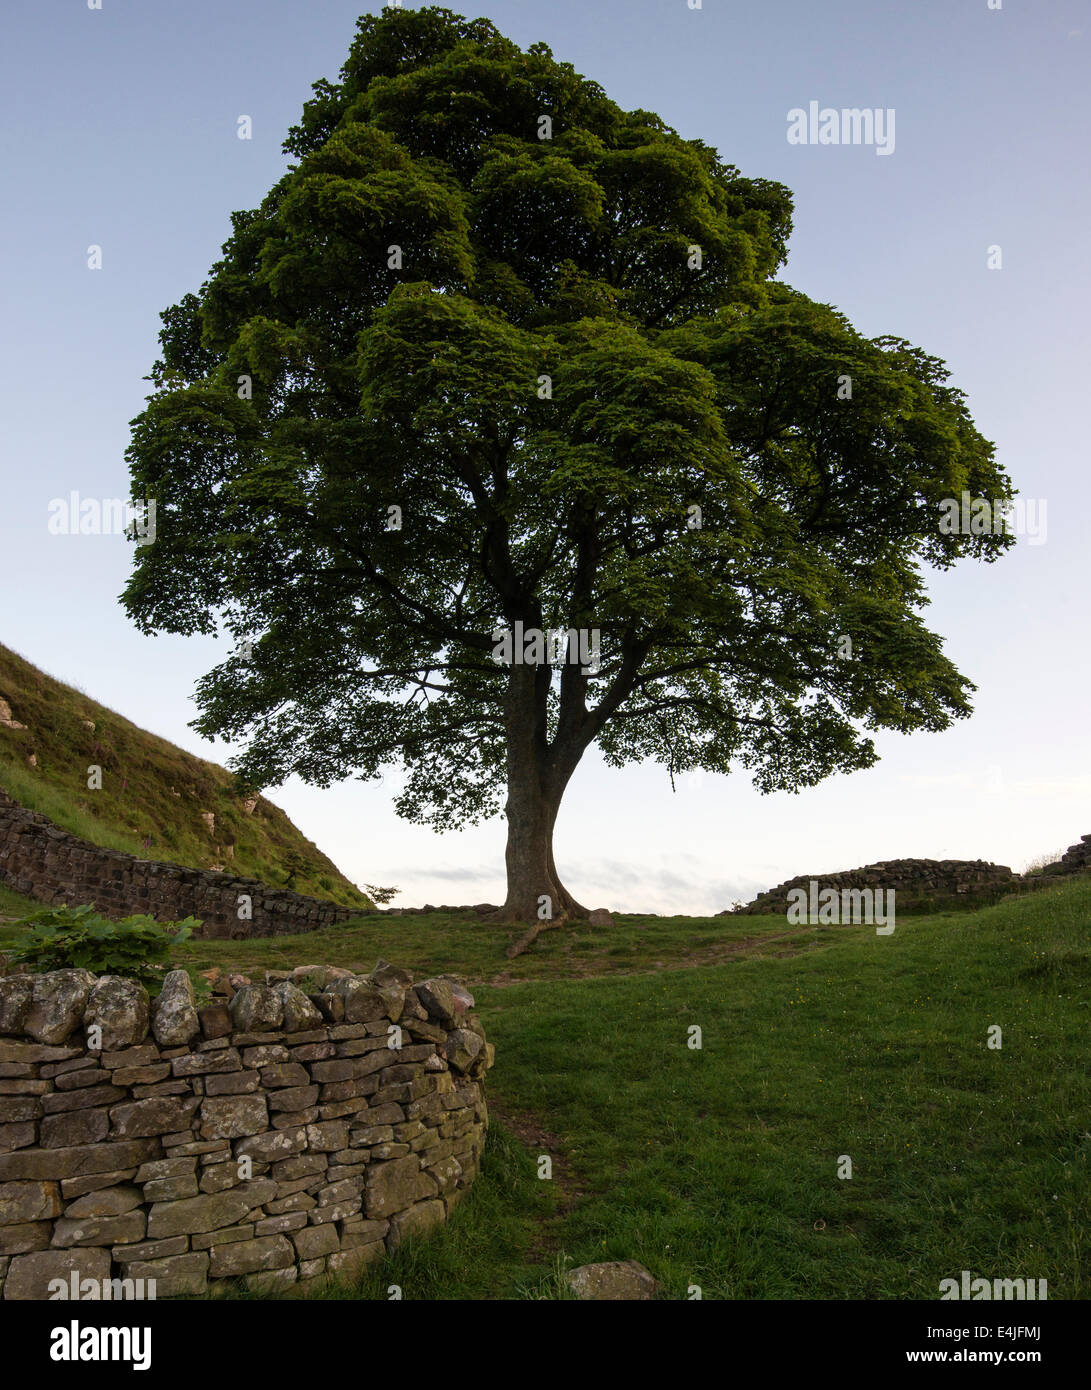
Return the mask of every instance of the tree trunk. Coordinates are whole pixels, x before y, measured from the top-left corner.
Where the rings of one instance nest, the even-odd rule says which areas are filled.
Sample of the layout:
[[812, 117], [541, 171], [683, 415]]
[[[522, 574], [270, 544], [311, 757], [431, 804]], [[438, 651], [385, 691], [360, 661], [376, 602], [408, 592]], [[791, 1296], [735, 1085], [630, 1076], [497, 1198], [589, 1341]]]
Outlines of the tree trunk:
[[570, 775], [559, 775], [544, 738], [544, 695], [541, 672], [532, 666], [514, 666], [509, 691], [507, 758], [508, 796], [506, 806], [508, 833], [506, 850], [507, 896], [499, 915], [501, 920], [528, 924], [542, 931], [573, 916], [586, 917], [588, 912], [566, 891], [557, 873], [552, 850], [553, 831], [563, 791]]
[[514, 786], [509, 779], [509, 793], [506, 808], [508, 831], [506, 851], [507, 896], [501, 912], [507, 920], [527, 922], [555, 920], [562, 912], [561, 891], [553, 876], [551, 845], [551, 814], [532, 768], [529, 776], [520, 776]]
[[[552, 843], [553, 833], [553, 826], [551, 822], [549, 838], [549, 850], [548, 865], [552, 879], [557, 888], [563, 910], [569, 918], [587, 918], [590, 911], [571, 896], [562, 882], [555, 866]], [[553, 817], [554, 823], [559, 804], [554, 810]]]

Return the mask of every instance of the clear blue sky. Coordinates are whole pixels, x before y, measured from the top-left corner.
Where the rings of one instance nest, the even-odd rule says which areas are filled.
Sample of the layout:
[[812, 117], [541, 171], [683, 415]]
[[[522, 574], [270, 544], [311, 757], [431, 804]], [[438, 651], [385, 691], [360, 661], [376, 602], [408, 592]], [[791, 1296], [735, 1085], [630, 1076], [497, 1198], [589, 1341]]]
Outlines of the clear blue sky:
[[[521, 45], [542, 39], [623, 105], [654, 110], [686, 136], [704, 138], [746, 174], [784, 181], [795, 193], [795, 228], [784, 278], [814, 298], [838, 306], [864, 333], [898, 333], [944, 359], [1023, 496], [1047, 501], [1047, 542], [935, 578], [930, 619], [957, 665], [979, 686], [974, 717], [944, 734], [881, 738], [879, 767], [794, 796], [759, 797], [744, 777], [683, 779], [675, 796], [658, 766], [607, 770], [592, 756], [572, 783], [557, 831], [561, 875], [582, 900], [623, 909], [713, 911], [796, 873], [831, 871], [897, 855], [994, 859], [1015, 866], [1091, 832], [1091, 644], [1088, 640], [1088, 282], [1091, 6], [1079, 0], [923, 0], [707, 0], [695, 11], [683, 0], [484, 0], [454, 9], [487, 16]], [[230, 211], [254, 206], [284, 169], [281, 142], [318, 77], [337, 77], [361, 0], [101, 0], [6, 0], [0, 66], [0, 112], [6, 215], [1, 224], [3, 505], [0, 515], [0, 642], [156, 733], [219, 762], [231, 751], [190, 731], [193, 683], [220, 658], [209, 640], [140, 636], [116, 603], [130, 564], [130, 547], [119, 537], [49, 535], [48, 502], [60, 496], [127, 497], [127, 423], [141, 409], [162, 309], [201, 283], [228, 233]], [[348, 783], [327, 793], [292, 783], [271, 795], [355, 880], [399, 884], [403, 902], [500, 900], [504, 822], [444, 838], [396, 819], [386, 787]], [[894, 109], [895, 153], [880, 158], [872, 148], [788, 144], [787, 113], [814, 100], [825, 106]], [[235, 136], [241, 114], [253, 118], [253, 140]], [[102, 246], [103, 269], [87, 269], [89, 245]], [[1002, 247], [1003, 270], [986, 268], [991, 245]]]

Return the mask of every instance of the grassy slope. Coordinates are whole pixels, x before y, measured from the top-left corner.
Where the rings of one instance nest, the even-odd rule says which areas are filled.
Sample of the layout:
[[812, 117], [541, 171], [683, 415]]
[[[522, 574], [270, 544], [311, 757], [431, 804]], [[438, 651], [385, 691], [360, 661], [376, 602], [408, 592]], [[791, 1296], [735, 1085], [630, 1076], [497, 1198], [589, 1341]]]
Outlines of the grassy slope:
[[[1051, 1298], [1086, 1298], [1091, 1215], [1091, 1079], [1087, 1067], [1088, 985], [1091, 980], [1091, 885], [1085, 883], [963, 916], [911, 920], [886, 939], [857, 929], [792, 960], [750, 959], [720, 967], [647, 977], [517, 987], [484, 995], [481, 1014], [499, 1053], [493, 1088], [506, 1103], [542, 1116], [559, 1135], [588, 1194], [565, 1222], [564, 1248], [575, 1260], [638, 1257], [679, 1297], [695, 1282], [708, 1298], [937, 1298], [939, 1281], [967, 1269], [989, 1277], [1047, 1278]], [[686, 1049], [686, 1029], [696, 1022], [705, 1032], [701, 1052]], [[853, 1160], [853, 1179], [839, 1181], [835, 1167], [844, 1153]], [[992, 1023], [1004, 1029], [1001, 1051], [985, 1045]]]
[[21, 917], [27, 914], [41, 910], [42, 905], [0, 884], [0, 919]]
[[[490, 1105], [524, 1134], [530, 1121], [549, 1133], [525, 1147], [495, 1118], [482, 1176], [446, 1228], [325, 1296], [384, 1299], [395, 1282], [409, 1299], [558, 1297], [558, 1267], [606, 1258], [639, 1258], [677, 1299], [696, 1283], [706, 1298], [937, 1299], [939, 1281], [965, 1269], [990, 1278], [1046, 1278], [1051, 1298], [1087, 1298], [1091, 1250], [1091, 1077], [1087, 1051], [1091, 944], [1091, 879], [1085, 878], [973, 913], [907, 920], [885, 939], [868, 928], [822, 929], [709, 965], [665, 969], [764, 929], [775, 935], [784, 921], [625, 918], [613, 930], [555, 930], [514, 963], [503, 959], [505, 933], [461, 919], [379, 918], [334, 932], [264, 943], [198, 943], [192, 957], [249, 965], [328, 959], [369, 965], [377, 953], [418, 970], [441, 968], [504, 984], [475, 986], [479, 1011], [498, 1054], [489, 1082]], [[535, 1160], [553, 1144], [553, 1180], [538, 1180]], [[854, 1163], [851, 1181], [837, 1178], [838, 1158], [847, 1153]], [[685, 1045], [692, 1024], [704, 1030], [700, 1052]], [[987, 1028], [1003, 1028], [1003, 1049], [988, 1049]]]
[[[200, 868], [217, 866], [279, 886], [362, 908], [370, 903], [291, 822], [282, 810], [262, 798], [248, 815], [228, 771], [180, 750], [52, 678], [7, 649], [0, 646], [0, 697], [9, 702], [14, 719], [28, 727], [19, 731], [0, 727], [0, 784], [16, 802], [44, 814], [71, 833], [108, 848]], [[102, 790], [87, 790], [88, 767], [94, 763], [102, 767]], [[213, 811], [216, 826], [211, 832], [200, 813]], [[36, 768], [26, 761], [35, 753]]]

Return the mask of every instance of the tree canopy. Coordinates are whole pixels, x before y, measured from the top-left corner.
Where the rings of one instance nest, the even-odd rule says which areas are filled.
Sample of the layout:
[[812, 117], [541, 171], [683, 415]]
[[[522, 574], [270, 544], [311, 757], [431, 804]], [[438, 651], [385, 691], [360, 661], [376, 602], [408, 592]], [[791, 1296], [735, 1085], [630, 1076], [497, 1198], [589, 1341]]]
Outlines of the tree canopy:
[[[273, 786], [293, 773], [321, 786], [400, 761], [408, 772], [397, 813], [443, 830], [506, 810], [509, 917], [582, 911], [558, 878], [550, 841], [562, 793], [585, 750], [596, 742], [611, 765], [655, 758], [673, 773], [745, 767], [761, 790], [796, 789], [875, 762], [874, 730], [938, 730], [968, 713], [971, 688], [924, 624], [925, 572], [970, 556], [991, 561], [1012, 542], [1002, 529], [970, 536], [940, 527], [942, 500], [963, 493], [1004, 501], [1012, 488], [940, 361], [899, 338], [860, 336], [843, 315], [778, 281], [791, 228], [791, 197], [782, 185], [744, 176], [701, 141], [684, 139], [650, 111], [624, 111], [540, 43], [522, 51], [490, 24], [435, 7], [363, 17], [339, 82], [320, 81], [284, 146], [293, 163], [257, 209], [233, 214], [233, 232], [203, 288], [163, 313], [162, 354], [128, 451], [135, 495], [157, 500], [157, 541], [139, 549], [123, 602], [144, 631], [230, 632], [240, 646], [199, 684], [199, 731], [246, 742], [237, 767], [255, 785]], [[593, 632], [602, 650], [596, 670], [576, 660], [506, 665], [496, 660], [497, 634], [515, 627]]]

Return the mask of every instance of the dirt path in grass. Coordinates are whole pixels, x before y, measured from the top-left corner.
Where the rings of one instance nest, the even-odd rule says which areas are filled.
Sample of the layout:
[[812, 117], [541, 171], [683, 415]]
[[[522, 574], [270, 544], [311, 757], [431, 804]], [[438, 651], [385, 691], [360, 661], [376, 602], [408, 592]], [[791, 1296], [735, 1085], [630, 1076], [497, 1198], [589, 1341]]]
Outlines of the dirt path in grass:
[[[654, 974], [664, 970], [674, 971], [711, 965], [760, 953], [768, 945], [815, 933], [815, 926], [809, 925], [785, 932], [748, 938], [737, 942], [721, 944], [686, 953], [668, 961], [656, 961], [650, 967], [644, 966], [631, 969], [600, 969], [594, 960], [575, 962], [569, 960], [569, 973], [556, 979], [580, 979]], [[515, 978], [510, 972], [503, 971], [486, 982], [489, 986], [499, 988], [533, 981]], [[791, 955], [797, 953], [793, 949], [772, 953], [776, 955]]]
[[551, 1160], [551, 1178], [558, 1196], [556, 1208], [548, 1218], [540, 1223], [538, 1232], [527, 1254], [528, 1262], [535, 1264], [545, 1263], [559, 1250], [559, 1233], [569, 1212], [586, 1190], [576, 1174], [560, 1137], [543, 1126], [537, 1116], [528, 1111], [511, 1109], [490, 1091], [488, 1102], [490, 1120], [494, 1118], [518, 1138], [535, 1160], [546, 1154]]
[[[560, 1136], [545, 1127], [533, 1112], [510, 1107], [491, 1091], [488, 1102], [490, 1115], [517, 1137], [535, 1161], [547, 1154], [552, 1162], [551, 1174], [557, 1197], [556, 1206], [550, 1215], [540, 1221], [526, 1256], [529, 1265], [549, 1264], [562, 1248], [563, 1229], [569, 1214], [588, 1189], [576, 1171]], [[782, 946], [773, 955], [795, 955], [794, 949], [783, 949], [782, 943], [814, 932], [813, 925], [774, 934], [748, 938], [736, 942], [693, 951], [669, 962], [655, 962], [650, 969], [646, 966], [629, 970], [601, 970], [594, 961], [569, 962], [571, 974], [558, 978], [592, 978], [610, 975], [631, 976], [691, 968], [757, 955], [770, 946]], [[499, 988], [532, 981], [514, 979], [507, 971], [490, 979], [489, 985]]]

